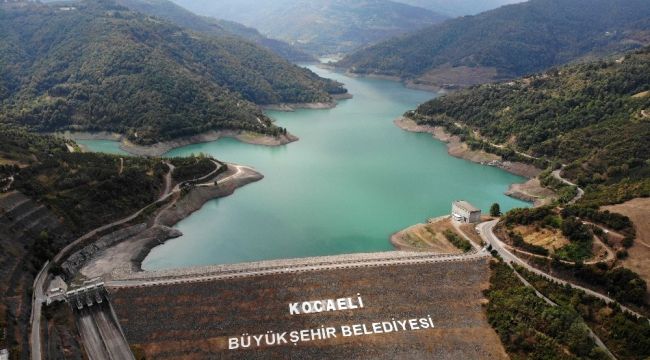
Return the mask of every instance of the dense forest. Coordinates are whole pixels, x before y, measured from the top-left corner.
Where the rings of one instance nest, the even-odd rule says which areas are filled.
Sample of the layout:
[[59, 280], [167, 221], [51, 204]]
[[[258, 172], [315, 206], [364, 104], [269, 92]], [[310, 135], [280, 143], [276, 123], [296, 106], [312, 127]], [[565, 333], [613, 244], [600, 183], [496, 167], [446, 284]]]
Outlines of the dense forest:
[[[573, 309], [605, 344], [617, 359], [627, 359], [631, 360], [646, 359], [650, 356], [650, 323], [645, 319], [639, 319], [623, 311], [617, 306], [609, 305], [602, 301], [581, 291], [549, 281], [518, 266], [517, 271], [531, 283], [535, 288], [552, 301], [564, 307]], [[623, 285], [621, 290], [629, 290]]]
[[407, 114], [420, 123], [445, 126], [457, 132], [460, 124], [466, 140], [476, 139], [478, 133], [482, 142], [505, 145], [513, 150], [567, 165], [562, 173], [585, 189], [586, 193], [580, 204], [593, 206], [624, 201], [638, 196], [650, 196], [650, 64], [650, 48], [644, 48], [613, 61], [607, 60], [553, 69], [545, 73], [506, 83], [479, 86], [435, 99], [422, 105], [414, 112]]
[[512, 359], [608, 359], [607, 355], [600, 349], [596, 345], [590, 337], [586, 323], [573, 308], [572, 304], [560, 304], [560, 306], [551, 306], [536, 295], [534, 290], [524, 285], [516, 276], [513, 270], [502, 262], [491, 263], [492, 273], [490, 281], [491, 285], [485, 296], [490, 300], [487, 306], [487, 314], [489, 322], [499, 335], [504, 346]]
[[332, 101], [332, 94], [345, 93], [340, 84], [319, 77], [310, 71], [291, 64], [278, 56], [252, 43], [233, 37], [215, 37], [187, 31], [170, 23], [131, 11], [110, 1], [92, 0], [78, 4], [72, 9], [33, 3], [20, 5], [4, 4], [0, 6], [0, 101], [2, 108], [0, 122], [18, 123], [36, 131], [75, 130], [106, 130], [126, 134], [135, 143], [146, 144], [218, 129], [247, 130], [274, 135], [280, 132], [255, 104], [322, 102]]
[[450, 17], [456, 17], [476, 14], [503, 6], [509, 4], [523, 2], [520, 0], [455, 0], [451, 1], [447, 0], [399, 0], [399, 2], [415, 6], [424, 8], [441, 13]]
[[[504, 7], [478, 15], [454, 19], [405, 36], [389, 40], [351, 54], [337, 64], [360, 74], [372, 73], [395, 76], [407, 79], [414, 79], [440, 86], [448, 86], [511, 78], [539, 71], [591, 55], [601, 55], [633, 48], [650, 43], [650, 8], [645, 0], [533, 0], [526, 2]], [[461, 73], [483, 73], [473, 81], [466, 79], [462, 81], [438, 73], [454, 73], [453, 68], [463, 69]]]
[[162, 18], [172, 22], [177, 25], [188, 29], [214, 36], [237, 36], [255, 43], [272, 51], [290, 61], [302, 62], [317, 61], [314, 57], [283, 41], [268, 38], [264, 36], [257, 30], [235, 22], [202, 16], [197, 15], [168, 0], [117, 0], [117, 3], [142, 13]]
[[121, 217], [128, 215], [156, 200], [162, 188], [163, 175], [168, 171], [167, 166], [157, 159], [126, 157], [97, 153], [83, 153], [69, 150], [76, 149], [76, 144], [51, 136], [33, 134], [19, 128], [0, 124], [0, 162], [15, 165], [11, 174], [16, 178], [12, 188], [44, 204], [62, 219], [67, 228], [74, 234], [79, 234]]
[[[9, 176], [14, 178], [9, 188], [0, 188], [0, 275], [0, 348], [8, 348], [13, 359], [29, 359], [29, 322], [33, 278], [47, 260], [51, 260], [54, 255], [78, 236], [93, 228], [118, 220], [157, 199], [162, 185], [162, 174], [168, 170], [158, 159], [135, 158], [96, 154], [79, 153], [76, 144], [51, 136], [38, 135], [12, 125], [0, 124], [0, 179]], [[73, 324], [67, 328], [58, 328], [55, 332], [66, 338], [66, 349], [76, 348], [76, 353], [81, 353], [80, 344], [75, 341], [75, 328]]]

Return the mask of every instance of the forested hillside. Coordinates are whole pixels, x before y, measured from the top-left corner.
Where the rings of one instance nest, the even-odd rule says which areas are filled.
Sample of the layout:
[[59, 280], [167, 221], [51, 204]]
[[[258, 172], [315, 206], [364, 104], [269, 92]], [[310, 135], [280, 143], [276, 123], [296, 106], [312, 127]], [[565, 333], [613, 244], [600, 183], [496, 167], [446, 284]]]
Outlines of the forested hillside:
[[270, 50], [290, 61], [315, 61], [314, 57], [282, 41], [268, 38], [259, 33], [256, 29], [245, 26], [235, 22], [202, 16], [197, 15], [186, 9], [168, 0], [117, 0], [117, 3], [140, 12], [168, 20], [179, 26], [211, 35], [218, 36], [238, 36], [253, 42]]
[[464, 86], [517, 77], [587, 57], [619, 52], [650, 44], [650, 7], [646, 0], [532, 0], [524, 3], [507, 6], [477, 15], [452, 20], [403, 37], [395, 38], [349, 55], [337, 64], [355, 73], [391, 75], [423, 84], [450, 87]]
[[494, 149], [490, 144], [504, 145], [518, 151], [567, 165], [563, 174], [587, 189], [583, 203], [597, 205], [622, 201], [641, 196], [650, 196], [650, 91], [650, 48], [645, 48], [614, 61], [602, 61], [556, 68], [545, 73], [505, 83], [479, 86], [447, 95], [426, 103], [407, 115], [422, 124], [441, 125], [462, 136], [474, 147]]
[[187, 31], [170, 23], [134, 12], [109, 1], [93, 0], [77, 4], [71, 9], [33, 3], [24, 5], [0, 4], [0, 100], [2, 104], [0, 122], [18, 123], [38, 132], [68, 129], [83, 130], [106, 130], [127, 134], [132, 141], [144, 144], [220, 129], [248, 130], [273, 135], [281, 133], [255, 104], [332, 102], [332, 93], [345, 93], [340, 84], [319, 77], [311, 71], [290, 64], [278, 56], [249, 42], [232, 37], [215, 37]]
[[400, 2], [414, 6], [425, 8], [451, 17], [456, 17], [477, 14], [489, 10], [497, 8], [504, 5], [523, 2], [525, 0], [398, 0]]
[[[0, 180], [8, 177], [12, 179], [7, 187], [0, 185], [0, 280], [0, 348], [8, 348], [13, 359], [29, 359], [29, 323], [34, 276], [48, 260], [82, 233], [124, 217], [149, 204], [157, 199], [162, 188], [163, 176], [169, 169], [157, 159], [135, 158], [89, 153], [69, 152], [77, 146], [59, 138], [34, 134], [12, 125], [0, 124]], [[60, 348], [43, 350], [48, 354], [60, 354], [58, 358], [73, 358], [82, 352], [75, 326], [71, 323], [70, 327], [53, 330], [58, 338], [45, 338], [44, 343], [59, 344]]]
[[350, 51], [401, 34], [423, 28], [442, 21], [445, 17], [432, 11], [389, 0], [237, 0], [204, 1], [198, 0], [173, 0], [178, 4], [197, 13], [239, 22], [256, 28], [266, 35], [286, 41], [299, 48], [316, 55], [324, 55]]

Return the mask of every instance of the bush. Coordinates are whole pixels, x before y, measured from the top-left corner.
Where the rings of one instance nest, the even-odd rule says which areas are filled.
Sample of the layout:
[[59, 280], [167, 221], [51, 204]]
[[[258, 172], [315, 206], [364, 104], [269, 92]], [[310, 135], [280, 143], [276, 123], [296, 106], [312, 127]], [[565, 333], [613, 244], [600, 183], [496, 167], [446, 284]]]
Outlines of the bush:
[[448, 229], [443, 232], [443, 233], [447, 240], [451, 242], [454, 246], [465, 252], [471, 251], [472, 247], [471, 243], [467, 240], [461, 237], [458, 234]]
[[543, 256], [549, 256], [549, 251], [543, 247], [531, 244], [526, 242], [520, 234], [513, 231], [509, 231], [508, 234], [509, 238], [512, 240], [515, 247], [523, 249], [525, 251], [535, 254]]

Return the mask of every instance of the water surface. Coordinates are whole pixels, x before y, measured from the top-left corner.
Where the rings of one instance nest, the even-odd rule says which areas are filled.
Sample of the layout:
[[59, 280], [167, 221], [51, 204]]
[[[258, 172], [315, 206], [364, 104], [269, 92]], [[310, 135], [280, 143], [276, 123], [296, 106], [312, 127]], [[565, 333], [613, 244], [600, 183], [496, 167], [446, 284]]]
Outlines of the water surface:
[[176, 225], [185, 235], [155, 248], [142, 263], [146, 270], [273, 259], [393, 250], [388, 238], [392, 233], [428, 218], [448, 214], [452, 200], [465, 199], [486, 211], [492, 203], [499, 202], [504, 210], [528, 205], [503, 195], [509, 184], [523, 179], [496, 168], [476, 164], [449, 156], [445, 145], [426, 134], [416, 134], [403, 131], [392, 124], [395, 118], [437, 94], [407, 89], [399, 83], [375, 79], [353, 78], [327, 70], [313, 68], [319, 75], [342, 81], [354, 96], [330, 110], [300, 110], [292, 113], [268, 112], [278, 123], [300, 137], [300, 141], [281, 147], [269, 147], [246, 144], [230, 139], [178, 148], [167, 154], [173, 156], [206, 153], [223, 160], [252, 166], [266, 176], [263, 180], [240, 189], [232, 196], [208, 202], [203, 208]]
[[119, 148], [120, 143], [116, 141], [106, 140], [76, 140], [76, 142], [84, 148], [91, 150], [91, 151], [119, 155], [130, 155], [125, 151]]

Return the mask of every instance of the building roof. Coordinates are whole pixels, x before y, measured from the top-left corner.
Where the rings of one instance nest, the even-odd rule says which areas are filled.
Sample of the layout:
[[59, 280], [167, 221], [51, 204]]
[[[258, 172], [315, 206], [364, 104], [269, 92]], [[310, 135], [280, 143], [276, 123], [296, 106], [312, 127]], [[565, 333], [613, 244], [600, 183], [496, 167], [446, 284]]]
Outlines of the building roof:
[[454, 205], [463, 209], [471, 213], [474, 212], [480, 212], [481, 210], [477, 208], [470, 203], [466, 201], [462, 200], [458, 201], [456, 201], [453, 203]]

